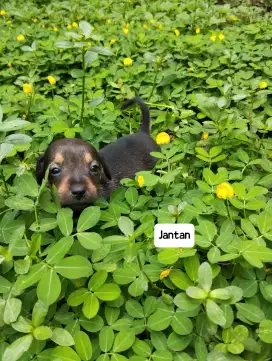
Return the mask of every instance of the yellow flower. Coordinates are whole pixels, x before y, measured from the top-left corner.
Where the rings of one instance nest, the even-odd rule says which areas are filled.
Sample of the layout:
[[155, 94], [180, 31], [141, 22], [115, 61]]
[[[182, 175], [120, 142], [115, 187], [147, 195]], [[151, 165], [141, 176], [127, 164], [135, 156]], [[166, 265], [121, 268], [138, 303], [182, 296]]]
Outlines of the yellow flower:
[[232, 198], [234, 194], [234, 191], [231, 185], [230, 184], [225, 182], [218, 185], [216, 191], [216, 196], [221, 199], [223, 199]]
[[199, 34], [201, 30], [198, 26], [195, 31], [196, 31], [196, 34]]
[[123, 31], [125, 35], [128, 35], [129, 31], [128, 28], [123, 28]]
[[187, 70], [190, 72], [193, 72], [194, 69], [191, 67]]
[[71, 24], [68, 24], [67, 27], [68, 30], [71, 30], [73, 28]]
[[35, 17], [33, 20], [34, 23], [37, 23], [38, 21], [37, 17], [36, 19]]
[[111, 39], [110, 41], [110, 45], [111, 45], [115, 44], [117, 40], [115, 39]]
[[17, 36], [16, 39], [18, 41], [24, 41], [25, 39], [24, 35], [21, 34]]
[[73, 22], [72, 25], [73, 28], [78, 28], [78, 23], [77, 22]]
[[8, 62], [8, 67], [11, 68], [12, 67], [12, 63], [10, 62]]
[[157, 28], [161, 31], [163, 29], [163, 25], [161, 24], [157, 24]]
[[177, 29], [174, 30], [176, 36], [179, 36], [180, 35], [180, 31]]
[[259, 87], [260, 89], [264, 89], [268, 87], [268, 83], [266, 81], [262, 81], [259, 83]]
[[0, 15], [2, 16], [6, 16], [7, 14], [5, 10], [3, 9], [1, 10], [0, 11]]
[[218, 37], [220, 41], [223, 41], [225, 38], [224, 34], [222, 33], [220, 33]]
[[207, 132], [203, 132], [202, 136], [201, 137], [202, 140], [207, 140], [209, 136], [209, 133]]
[[53, 28], [54, 32], [58, 32], [58, 29], [55, 25]]
[[215, 40], [216, 42], [216, 35], [211, 35], [210, 38], [210, 40], [214, 42]]
[[27, 93], [32, 93], [33, 89], [32, 85], [27, 83], [23, 84], [23, 89], [24, 93], [29, 94]]
[[144, 177], [140, 175], [140, 176], [137, 177], [137, 182], [139, 187], [143, 187], [144, 183]]
[[237, 16], [233, 15], [230, 17], [230, 20], [235, 22], [236, 21], [238, 20]]
[[108, 19], [107, 22], [109, 24], [111, 24], [112, 21], [110, 20], [112, 19]]
[[124, 28], [128, 29], [129, 28], [129, 24], [128, 23], [124, 25]]
[[124, 59], [123, 62], [125, 66], [131, 66], [133, 62], [134, 61], [130, 58], [132, 57], [128, 57]]
[[49, 75], [47, 78], [50, 84], [51, 86], [52, 84], [52, 86], [56, 84], [56, 78], [52, 77], [54, 76]]
[[146, 29], [148, 29], [148, 24], [145, 23], [144, 25], [143, 23], [143, 27]]
[[168, 277], [169, 273], [170, 273], [171, 269], [167, 269], [163, 270], [160, 274], [160, 280], [162, 280], [164, 278]]
[[166, 132], [163, 132], [159, 133], [156, 137], [156, 143], [160, 145], [161, 144], [169, 144], [170, 142], [170, 137]]

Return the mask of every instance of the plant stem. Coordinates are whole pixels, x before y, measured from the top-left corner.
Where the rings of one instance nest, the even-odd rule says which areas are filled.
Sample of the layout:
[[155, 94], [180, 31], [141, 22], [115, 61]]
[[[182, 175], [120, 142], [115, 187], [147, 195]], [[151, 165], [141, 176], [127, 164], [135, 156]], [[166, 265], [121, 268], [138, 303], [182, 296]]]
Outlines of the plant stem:
[[82, 69], [84, 73], [83, 75], [82, 82], [82, 98], [81, 109], [80, 122], [80, 126], [83, 126], [84, 107], [85, 99], [85, 52], [83, 48], [82, 53]]
[[153, 95], [156, 85], [157, 78], [158, 74], [159, 67], [157, 63], [156, 64], [155, 75], [153, 83], [152, 89], [149, 96], [148, 101], [149, 102]]
[[3, 174], [3, 169], [1, 169], [0, 172], [1, 176], [4, 186], [5, 191], [7, 195], [8, 196], [9, 196], [9, 192], [6, 181], [5, 182], [4, 172]]

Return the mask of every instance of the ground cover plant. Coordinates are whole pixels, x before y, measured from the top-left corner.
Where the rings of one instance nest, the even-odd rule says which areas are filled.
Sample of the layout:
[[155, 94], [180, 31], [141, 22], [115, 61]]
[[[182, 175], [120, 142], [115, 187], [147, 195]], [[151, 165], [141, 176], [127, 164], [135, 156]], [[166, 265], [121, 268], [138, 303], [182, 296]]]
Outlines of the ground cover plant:
[[[0, 8], [0, 103], [0, 359], [4, 361], [28, 360], [97, 361], [193, 361], [267, 361], [272, 359], [272, 199], [272, 151], [271, 50], [272, 28], [271, 14], [261, 7], [249, 6], [246, 1], [235, 7], [206, 0], [139, 1], [81, 0], [35, 2], [10, 0]], [[39, 188], [34, 177], [35, 161], [54, 137], [81, 137], [99, 148], [120, 136], [137, 130], [140, 117], [138, 109], [130, 109], [123, 115], [119, 109], [123, 101], [138, 94], [149, 104], [153, 120], [152, 134], [161, 145], [156, 172], [140, 172], [134, 180], [123, 180], [126, 187], [115, 192], [109, 203], [101, 200], [74, 219], [71, 209], [61, 209], [46, 185], [46, 180]], [[154, 225], [158, 223], [191, 223], [195, 224], [196, 244], [193, 249], [155, 249], [153, 241]]]

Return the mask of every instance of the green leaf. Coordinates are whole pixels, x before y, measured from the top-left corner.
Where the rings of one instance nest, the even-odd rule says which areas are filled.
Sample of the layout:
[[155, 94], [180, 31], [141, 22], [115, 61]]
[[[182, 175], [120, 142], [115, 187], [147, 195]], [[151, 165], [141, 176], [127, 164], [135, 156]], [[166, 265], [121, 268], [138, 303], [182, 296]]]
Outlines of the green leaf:
[[98, 233], [92, 232], [83, 232], [81, 233], [77, 233], [77, 237], [79, 242], [85, 249], [92, 250], [99, 249], [101, 246], [102, 238]]
[[227, 289], [221, 288], [223, 289], [217, 289], [213, 290], [210, 292], [209, 297], [222, 300], [226, 300], [231, 298], [232, 296], [231, 292], [226, 288]]
[[79, 356], [81, 360], [86, 361], [90, 360], [92, 356], [92, 344], [89, 337], [86, 333], [82, 331], [77, 331], [74, 336], [75, 346], [76, 351]]
[[60, 208], [57, 215], [57, 219], [58, 225], [61, 231], [64, 236], [68, 236], [72, 233], [73, 227], [73, 211], [69, 208]]
[[99, 335], [99, 346], [102, 352], [109, 352], [111, 349], [113, 344], [114, 338], [114, 333], [112, 329], [108, 326], [104, 326], [100, 332]]
[[44, 321], [46, 317], [48, 310], [48, 306], [44, 305], [39, 299], [35, 304], [33, 308], [32, 315], [32, 323], [34, 327], [39, 327]]
[[38, 186], [37, 182], [33, 176], [32, 174], [26, 173], [17, 178], [15, 184], [17, 188], [20, 195], [32, 197], [37, 197], [38, 193]]
[[156, 350], [152, 355], [152, 360], [157, 361], [171, 361], [173, 360], [173, 356], [171, 352], [167, 350]]
[[139, 356], [143, 356], [144, 358], [144, 360], [149, 357], [150, 357], [151, 353], [151, 349], [148, 343], [144, 341], [138, 339], [137, 338], [135, 342], [132, 347], [132, 348], [135, 354]]
[[52, 349], [51, 357], [53, 360], [70, 361], [81, 361], [80, 357], [77, 354], [72, 348], [68, 347], [63, 347], [59, 346], [54, 349]]
[[6, 348], [2, 358], [2, 361], [16, 361], [27, 351], [28, 351], [31, 345], [33, 340], [33, 336], [31, 335], [27, 335], [19, 338]]
[[12, 196], [6, 199], [5, 202], [6, 206], [12, 209], [19, 210], [29, 210], [33, 208], [34, 206], [34, 201], [26, 197], [18, 195], [15, 196]]
[[209, 221], [199, 221], [199, 226], [196, 227], [196, 231], [200, 233], [206, 240], [207, 241], [211, 243], [217, 233], [217, 230], [215, 224]]
[[59, 278], [56, 272], [51, 268], [52, 269], [47, 270], [44, 274], [39, 282], [37, 289], [37, 295], [41, 302], [47, 306], [49, 306], [57, 301], [61, 291], [61, 283]]
[[31, 230], [34, 232], [46, 232], [53, 229], [57, 227], [57, 220], [53, 218], [47, 218], [39, 220], [39, 223], [35, 222], [30, 226], [30, 230]]
[[31, 321], [21, 316], [19, 316], [18, 320], [15, 322], [11, 324], [12, 328], [19, 332], [24, 333], [31, 333], [33, 329], [31, 322]]
[[104, 238], [102, 242], [104, 244], [116, 245], [121, 244], [128, 244], [130, 242], [128, 238], [126, 236], [116, 235], [112, 235], [114, 236], [109, 236]]
[[56, 47], [59, 48], [65, 48], [63, 49], [67, 48], [66, 49], [72, 48], [74, 47], [74, 43], [69, 41], [57, 41], [55, 44]]
[[70, 346], [74, 345], [74, 340], [70, 333], [66, 330], [61, 328], [55, 328], [51, 337], [51, 340], [61, 346]]
[[243, 303], [237, 303], [236, 306], [237, 309], [241, 315], [242, 316], [249, 321], [254, 323], [258, 323], [262, 322], [265, 318], [265, 315], [263, 311], [258, 307], [256, 305]]
[[218, 325], [223, 326], [226, 324], [226, 319], [222, 310], [215, 302], [209, 299], [208, 298], [206, 305], [206, 309], [207, 315], [211, 322]]
[[265, 319], [260, 323], [259, 328], [257, 331], [258, 334], [260, 338], [263, 342], [271, 344], [272, 342], [272, 322], [271, 320], [267, 320]]
[[128, 300], [125, 305], [126, 310], [129, 316], [130, 316], [134, 318], [144, 318], [144, 312], [143, 307], [138, 301], [134, 300]]
[[74, 240], [72, 236], [68, 236], [62, 238], [54, 245], [49, 249], [46, 259], [46, 262], [51, 265], [53, 265], [59, 262], [68, 252], [72, 246], [74, 242]]
[[0, 164], [4, 158], [11, 152], [14, 147], [14, 145], [12, 144], [7, 143], [4, 143], [0, 144]]
[[67, 300], [67, 304], [72, 307], [74, 307], [78, 306], [84, 302], [89, 293], [88, 289], [84, 288], [81, 288], [75, 291], [70, 294]]
[[92, 266], [88, 259], [82, 256], [71, 256], [62, 260], [56, 264], [54, 268], [56, 272], [60, 274], [64, 277], [70, 279], [76, 279], [84, 277], [89, 277], [92, 272]]
[[96, 297], [103, 301], [112, 301], [116, 299], [120, 296], [121, 292], [120, 288], [117, 284], [111, 283], [113, 284], [104, 284], [97, 290], [93, 293], [97, 296]]
[[208, 352], [206, 344], [203, 337], [198, 336], [195, 340], [194, 344], [195, 352], [196, 356], [198, 361], [205, 361], [207, 360]]
[[130, 206], [131, 205], [133, 207], [137, 204], [138, 198], [138, 192], [136, 188], [135, 188], [132, 187], [127, 189], [125, 195], [126, 199]]
[[13, 119], [15, 120], [6, 121], [2, 123], [1, 122], [1, 126], [0, 131], [3, 132], [7, 132], [12, 131], [14, 132], [16, 130], [22, 129], [24, 128], [30, 124], [28, 121], [20, 119]]
[[91, 47], [91, 51], [101, 55], [111, 56], [114, 55], [109, 49], [103, 47], [97, 46], [93, 47]]
[[22, 305], [22, 301], [16, 298], [8, 298], [8, 299], [6, 302], [3, 317], [3, 319], [6, 324], [9, 324], [16, 321], [21, 311]]
[[171, 323], [173, 315], [173, 313], [163, 309], [159, 309], [148, 318], [147, 326], [153, 331], [161, 331], [166, 329]]
[[77, 232], [82, 232], [89, 229], [93, 227], [97, 224], [100, 219], [101, 213], [100, 208], [96, 206], [92, 206], [87, 208], [86, 208], [81, 212], [77, 225]]
[[114, 341], [113, 348], [112, 347], [113, 352], [117, 352], [119, 353], [127, 350], [131, 347], [135, 340], [135, 335], [134, 331], [130, 330], [126, 330], [128, 331], [120, 331], [116, 336]]
[[180, 270], [172, 270], [169, 275], [169, 277], [175, 286], [179, 288], [180, 289], [185, 290], [193, 284], [189, 277], [183, 272]]
[[158, 257], [158, 261], [163, 264], [168, 265], [173, 264], [179, 259], [180, 255], [180, 251], [177, 249], [166, 249], [159, 252]]
[[94, 62], [98, 59], [98, 54], [90, 50], [86, 52], [84, 56], [85, 68], [86, 69], [88, 67]]
[[[177, 334], [174, 332], [172, 332], [169, 336], [167, 340], [167, 347], [173, 351], [177, 351], [175, 352], [181, 351], [187, 348], [191, 341], [191, 336], [181, 336]], [[169, 352], [168, 350], [167, 352]]]
[[209, 292], [211, 288], [213, 276], [211, 267], [208, 262], [205, 262], [201, 264], [198, 270], [198, 274], [199, 286], [202, 287], [205, 292]]
[[92, 28], [91, 24], [85, 21], [80, 21], [79, 24], [79, 28], [82, 32], [85, 38], [85, 39], [89, 38], [92, 32]]
[[92, 293], [89, 293], [84, 300], [82, 311], [85, 317], [89, 319], [94, 318], [97, 314], [99, 310], [100, 304], [99, 306], [99, 302], [96, 296]]
[[174, 304], [179, 308], [186, 311], [191, 311], [197, 309], [200, 305], [202, 301], [197, 299], [193, 299], [186, 294], [184, 293], [180, 293], [176, 295], [174, 299]]
[[258, 233], [253, 225], [249, 220], [245, 219], [241, 219], [241, 227], [244, 232], [245, 232], [248, 237], [254, 239], [258, 237]]
[[234, 342], [236, 343], [232, 343], [227, 345], [227, 349], [230, 353], [235, 354], [239, 354], [243, 352], [244, 350], [244, 345], [241, 343], [240, 343]]
[[92, 291], [97, 291], [105, 282], [107, 280], [108, 274], [105, 270], [103, 270], [96, 272], [90, 279], [88, 285], [89, 290]]
[[174, 332], [180, 335], [190, 335], [193, 329], [193, 324], [191, 320], [183, 315], [183, 314], [178, 311], [174, 314], [174, 315], [171, 322], [171, 327], [172, 327]]
[[263, 187], [257, 186], [254, 187], [247, 193], [245, 198], [246, 200], [250, 200], [267, 193], [268, 191], [268, 189]]
[[134, 225], [133, 221], [129, 218], [124, 216], [121, 216], [118, 221], [118, 226], [121, 231], [125, 236], [129, 236], [133, 234], [134, 230]]
[[195, 282], [198, 280], [198, 270], [200, 265], [199, 258], [199, 257], [196, 253], [196, 255], [189, 257], [185, 258], [183, 262], [185, 267], [186, 273], [194, 283]]
[[46, 340], [52, 337], [53, 333], [50, 327], [46, 326], [39, 326], [34, 330], [33, 335], [37, 341], [38, 340], [41, 341]]
[[9, 292], [11, 285], [11, 284], [8, 280], [1, 276], [0, 277], [0, 293], [5, 293]]
[[207, 297], [207, 293], [202, 289], [198, 287], [188, 287], [186, 290], [187, 295], [192, 298], [195, 299], [199, 300], [206, 299]]

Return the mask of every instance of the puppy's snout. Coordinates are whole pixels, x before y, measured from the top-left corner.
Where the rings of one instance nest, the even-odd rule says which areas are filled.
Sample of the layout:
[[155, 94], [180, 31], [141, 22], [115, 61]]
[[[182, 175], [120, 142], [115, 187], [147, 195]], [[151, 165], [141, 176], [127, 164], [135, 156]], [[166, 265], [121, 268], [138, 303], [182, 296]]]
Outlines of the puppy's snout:
[[72, 185], [70, 189], [72, 196], [78, 200], [80, 200], [86, 193], [86, 189], [85, 185]]

